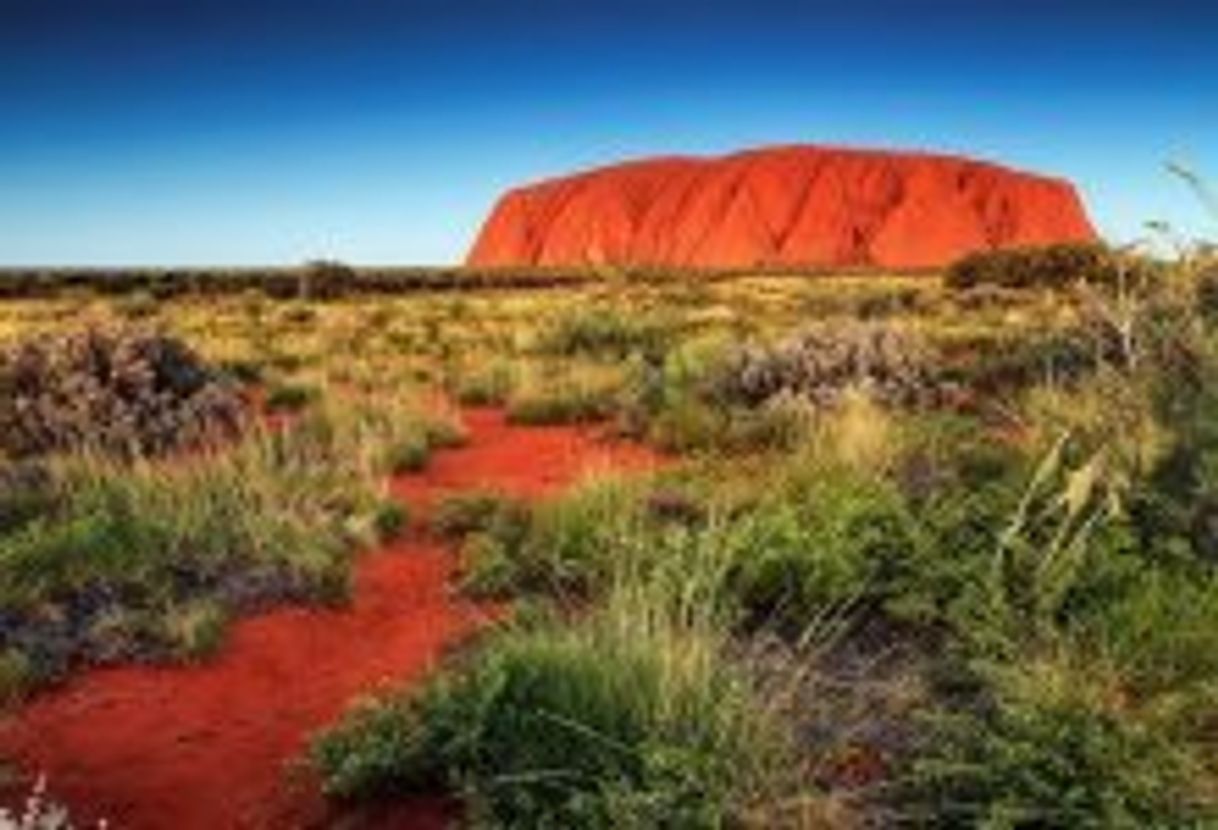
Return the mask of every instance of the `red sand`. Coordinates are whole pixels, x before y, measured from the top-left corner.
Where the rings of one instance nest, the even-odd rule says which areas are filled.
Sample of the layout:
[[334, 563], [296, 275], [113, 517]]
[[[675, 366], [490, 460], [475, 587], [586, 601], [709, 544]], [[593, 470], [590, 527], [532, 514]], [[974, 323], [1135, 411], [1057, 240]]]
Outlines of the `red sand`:
[[[352, 606], [340, 610], [288, 608], [236, 623], [222, 652], [206, 664], [188, 667], [127, 667], [84, 672], [61, 689], [43, 695], [8, 719], [0, 729], [0, 757], [17, 758], [29, 774], [47, 773], [52, 795], [67, 802], [81, 822], [105, 818], [113, 828], [191, 830], [266, 827], [321, 827], [335, 821], [299, 759], [310, 734], [332, 722], [361, 693], [415, 679], [433, 667], [447, 646], [470, 634], [494, 614], [453, 596], [446, 585], [454, 565], [451, 552], [417, 532], [403, 541], [360, 557]], [[600, 465], [634, 468], [650, 465], [655, 459], [641, 448], [600, 443], [589, 430], [566, 428], [520, 428], [507, 425], [498, 411], [468, 411], [469, 446], [438, 454], [424, 474], [398, 479], [393, 488], [416, 512], [442, 492], [490, 486], [528, 498], [544, 497]], [[391, 828], [444, 828], [452, 809], [435, 799], [363, 816], [355, 825]]]
[[718, 158], [663, 158], [635, 161], [521, 187], [500, 198], [467, 259], [474, 266], [575, 266], [603, 264], [697, 267], [817, 266], [938, 267], [972, 251], [1013, 245], [1092, 240], [1097, 236], [1073, 187], [1067, 182], [968, 159], [922, 153], [889, 152], [807, 146], [764, 148]]

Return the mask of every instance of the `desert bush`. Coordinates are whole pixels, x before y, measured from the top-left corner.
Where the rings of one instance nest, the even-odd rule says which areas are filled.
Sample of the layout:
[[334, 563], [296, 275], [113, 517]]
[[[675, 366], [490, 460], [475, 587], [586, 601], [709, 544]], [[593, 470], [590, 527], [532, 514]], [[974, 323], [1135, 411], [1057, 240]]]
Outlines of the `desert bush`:
[[408, 392], [382, 392], [321, 395], [316, 404], [293, 423], [291, 432], [312, 436], [322, 446], [334, 446], [349, 454], [343, 464], [359, 470], [369, 481], [378, 481], [384, 476], [417, 471], [424, 468], [436, 449], [458, 446], [465, 442], [464, 428], [453, 413], [434, 411], [418, 405]]
[[470, 492], [458, 493], [444, 498], [434, 509], [430, 523], [435, 531], [448, 538], [459, 539], [475, 533], [490, 534], [506, 544], [519, 544], [531, 520], [530, 508], [525, 503], [494, 490], [478, 490]]
[[407, 437], [387, 447], [384, 454], [384, 465], [387, 472], [392, 475], [403, 475], [409, 473], [419, 472], [426, 468], [431, 459], [432, 447], [426, 436], [421, 434]]
[[924, 293], [916, 287], [884, 288], [883, 289], [867, 293], [857, 298], [854, 310], [855, 315], [862, 320], [882, 319], [916, 312]]
[[934, 372], [934, 359], [926, 346], [913, 336], [883, 325], [849, 323], [845, 324], [827, 324], [805, 330], [774, 347], [747, 346], [739, 349], [727, 360], [712, 379], [708, 391], [714, 400], [756, 406], [780, 393], [805, 398], [819, 405], [834, 404], [846, 390], [859, 390], [884, 403], [905, 405], [933, 401], [938, 393]]
[[1210, 568], [1171, 567], [1134, 560], [1130, 556], [1120, 569], [1107, 562], [1103, 576], [1092, 580], [1093, 589], [1071, 609], [1071, 627], [1077, 640], [1109, 660], [1132, 695], [1143, 701], [1165, 694], [1179, 703], [1191, 696], [1207, 699], [1218, 674], [1218, 580]]
[[655, 445], [662, 450], [679, 453], [710, 452], [740, 453], [791, 450], [802, 440], [816, 411], [807, 399], [782, 390], [760, 404], [750, 405], [741, 402], [718, 400], [706, 390], [714, 388], [716, 379], [731, 375], [734, 352], [728, 351], [722, 338], [705, 338], [688, 342], [670, 352], [663, 360], [634, 359], [627, 367], [626, 379], [618, 400], [617, 423], [620, 433]]
[[33, 682], [32, 672], [29, 660], [21, 651], [15, 649], [7, 648], [0, 651], [0, 711], [19, 700], [26, 692]]
[[944, 282], [950, 288], [956, 290], [990, 287], [1021, 289], [1034, 288], [1065, 289], [1080, 283], [1112, 287], [1125, 280], [1150, 280], [1156, 278], [1157, 269], [1151, 262], [1109, 247], [1101, 243], [1060, 243], [1048, 245], [997, 249], [968, 254], [948, 267], [944, 274]]
[[240, 384], [256, 384], [263, 381], [266, 369], [265, 362], [256, 358], [234, 358], [221, 361], [217, 364], [218, 370]]
[[163, 335], [94, 329], [84, 333], [30, 338], [0, 354], [0, 452], [14, 459], [84, 448], [130, 456], [163, 453], [234, 435], [242, 424], [243, 404], [238, 393], [181, 341]]
[[1103, 447], [1109, 464], [1130, 480], [1144, 476], [1156, 467], [1170, 450], [1173, 442], [1169, 429], [1159, 418], [1155, 410], [1152, 392], [1143, 378], [1125, 375], [1108, 366], [1101, 366], [1091, 375], [1080, 378], [1070, 385], [1060, 383], [1032, 386], [1023, 397], [1023, 415], [1031, 445], [1046, 452], [1061, 435], [1069, 434], [1075, 447]]
[[563, 372], [548, 379], [536, 378], [518, 386], [508, 398], [507, 415], [510, 422], [529, 425], [572, 424], [606, 420], [616, 412], [621, 391], [621, 381], [617, 375], [575, 370]]
[[432, 449], [449, 449], [458, 448], [466, 445], [468, 438], [465, 428], [455, 413], [451, 412], [437, 412], [426, 415], [418, 425]]
[[209, 656], [221, 645], [228, 622], [228, 611], [220, 602], [209, 599], [198, 599], [170, 607], [165, 613], [163, 625], [167, 640], [172, 643], [176, 654], [188, 660], [196, 660]]
[[303, 300], [323, 300], [339, 298], [351, 291], [357, 280], [357, 272], [346, 264], [332, 260], [319, 259], [305, 263], [299, 273], [299, 297]]
[[499, 406], [506, 403], [512, 391], [515, 381], [515, 377], [511, 366], [506, 363], [496, 363], [476, 371], [462, 374], [456, 384], [455, 395], [458, 402], [464, 406]]
[[1215, 819], [1214, 803], [1195, 787], [1200, 771], [1197, 760], [1162, 731], [1115, 708], [1099, 696], [1113, 694], [1112, 690], [1095, 690], [1093, 681], [1074, 672], [1043, 671], [1027, 666], [1018, 693], [1006, 688], [987, 710], [932, 717], [922, 737], [922, 747], [903, 782], [902, 812], [922, 823], [937, 825], [1028, 828], [1129, 827], [1205, 827]]
[[1218, 261], [1211, 261], [1200, 268], [1195, 281], [1195, 301], [1197, 312], [1208, 325], [1213, 326], [1218, 320]]
[[278, 316], [282, 322], [291, 325], [301, 327], [310, 327], [317, 322], [318, 314], [316, 309], [305, 303], [301, 302], [284, 306]]
[[378, 539], [383, 542], [387, 542], [400, 536], [410, 523], [410, 513], [407, 507], [397, 500], [384, 500], [376, 508], [372, 518], [373, 529]]
[[739, 817], [771, 780], [784, 755], [783, 741], [775, 730], [772, 715], [724, 653], [724, 645], [703, 615], [648, 597], [619, 594], [602, 609], [572, 625], [544, 625], [501, 632], [469, 662], [444, 672], [413, 699], [394, 698], [358, 709], [313, 746], [329, 792], [347, 796], [406, 791], [442, 784], [463, 792], [474, 820], [505, 827], [719, 827]]
[[734, 565], [729, 587], [751, 618], [798, 632], [826, 608], [878, 608], [895, 593], [898, 579], [922, 542], [918, 525], [897, 489], [885, 481], [838, 469], [802, 483], [782, 500], [759, 506], [723, 528]]
[[113, 301], [112, 306], [113, 313], [119, 318], [130, 321], [138, 321], [156, 316], [160, 310], [160, 303], [157, 297], [148, 291], [138, 291], [132, 294], [127, 295]]
[[488, 583], [493, 582], [491, 593], [538, 592], [559, 595], [604, 594], [617, 567], [624, 562], [632, 545], [640, 545], [647, 537], [638, 529], [646, 514], [639, 483], [611, 477], [596, 477], [586, 480], [559, 499], [540, 503], [527, 512], [516, 503], [499, 499], [485, 500], [476, 495], [468, 500], [458, 499], [439, 517], [445, 527], [470, 531], [465, 550], [467, 561], [467, 587], [477, 593], [487, 593]]
[[52, 512], [58, 499], [51, 473], [47, 465], [31, 462], [23, 462], [11, 464], [0, 464], [0, 534], [11, 532], [40, 517]]
[[679, 403], [661, 411], [653, 419], [646, 436], [653, 445], [664, 451], [687, 454], [702, 451], [737, 453], [782, 451], [796, 448], [806, 435], [812, 417], [804, 402], [780, 395], [758, 407], [722, 409], [695, 400]]
[[467, 441], [463, 428], [455, 421], [441, 417], [424, 416], [412, 421], [406, 419], [398, 428], [389, 428], [383, 442], [380, 466], [387, 475], [398, 475], [419, 472], [426, 468], [436, 450], [461, 446]]
[[542, 353], [562, 356], [622, 359], [636, 352], [655, 354], [662, 353], [673, 339], [672, 325], [664, 321], [625, 314], [609, 307], [596, 307], [559, 316], [539, 337], [538, 348]]
[[318, 401], [321, 396], [321, 391], [318, 387], [306, 384], [282, 382], [271, 383], [266, 389], [263, 404], [266, 411], [272, 413], [299, 413]]
[[947, 361], [942, 376], [950, 382], [986, 395], [995, 395], [1021, 389], [1039, 382], [1071, 383], [1095, 371], [1105, 359], [1105, 348], [1088, 333], [1077, 327], [1034, 333], [1021, 333], [1017, 336], [986, 337], [983, 341], [960, 344], [961, 359]]

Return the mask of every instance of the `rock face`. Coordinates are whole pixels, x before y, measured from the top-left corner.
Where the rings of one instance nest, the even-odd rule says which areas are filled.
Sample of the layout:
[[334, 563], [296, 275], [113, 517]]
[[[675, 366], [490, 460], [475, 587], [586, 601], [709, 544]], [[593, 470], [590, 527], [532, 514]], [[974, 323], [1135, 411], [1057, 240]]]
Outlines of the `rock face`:
[[1071, 183], [1017, 171], [989, 163], [939, 155], [800, 146], [753, 150], [719, 158], [661, 158], [629, 162], [513, 189], [500, 199], [467, 258], [468, 265], [519, 266], [650, 265], [695, 268], [798, 266], [915, 268], [941, 266], [970, 251], [1014, 245], [1093, 240], [1097, 236]]

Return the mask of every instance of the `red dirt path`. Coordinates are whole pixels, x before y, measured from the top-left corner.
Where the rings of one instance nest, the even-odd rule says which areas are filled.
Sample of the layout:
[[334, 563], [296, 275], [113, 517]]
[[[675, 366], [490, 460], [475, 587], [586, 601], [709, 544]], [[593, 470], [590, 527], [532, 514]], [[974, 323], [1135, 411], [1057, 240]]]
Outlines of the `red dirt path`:
[[[68, 803], [81, 823], [102, 818], [122, 830], [324, 827], [336, 822], [307, 772], [297, 762], [310, 735], [339, 716], [353, 698], [381, 686], [408, 683], [433, 667], [446, 648], [489, 620], [493, 613], [453, 596], [447, 584], [455, 563], [452, 552], [416, 531], [402, 541], [362, 556], [357, 564], [352, 605], [341, 609], [287, 608], [236, 623], [222, 652], [204, 665], [185, 667], [125, 667], [89, 671], [27, 705], [0, 725], [0, 757], [15, 758], [29, 774], [47, 773], [52, 795]], [[488, 486], [528, 498], [543, 498], [597, 467], [648, 467], [655, 459], [640, 448], [601, 442], [588, 430], [568, 428], [520, 428], [507, 425], [499, 411], [477, 410], [465, 412], [469, 446], [438, 454], [425, 473], [396, 480], [392, 490], [418, 512], [444, 492]], [[401, 809], [364, 818], [360, 825], [393, 828], [441, 828], [448, 822], [452, 810], [437, 800], [421, 800]]]

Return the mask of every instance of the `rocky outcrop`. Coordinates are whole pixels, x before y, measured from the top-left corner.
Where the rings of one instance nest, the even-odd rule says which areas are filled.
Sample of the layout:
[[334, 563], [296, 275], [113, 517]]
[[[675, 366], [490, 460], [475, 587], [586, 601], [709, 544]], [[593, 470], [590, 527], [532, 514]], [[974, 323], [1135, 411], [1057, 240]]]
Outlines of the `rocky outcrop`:
[[718, 158], [661, 158], [629, 162], [513, 189], [499, 200], [466, 260], [476, 266], [519, 266], [650, 265], [693, 268], [785, 266], [924, 268], [942, 265], [972, 251], [1016, 245], [1095, 239], [1095, 232], [1071, 183], [1013, 170], [994, 164], [940, 155], [801, 146], [758, 149]]

